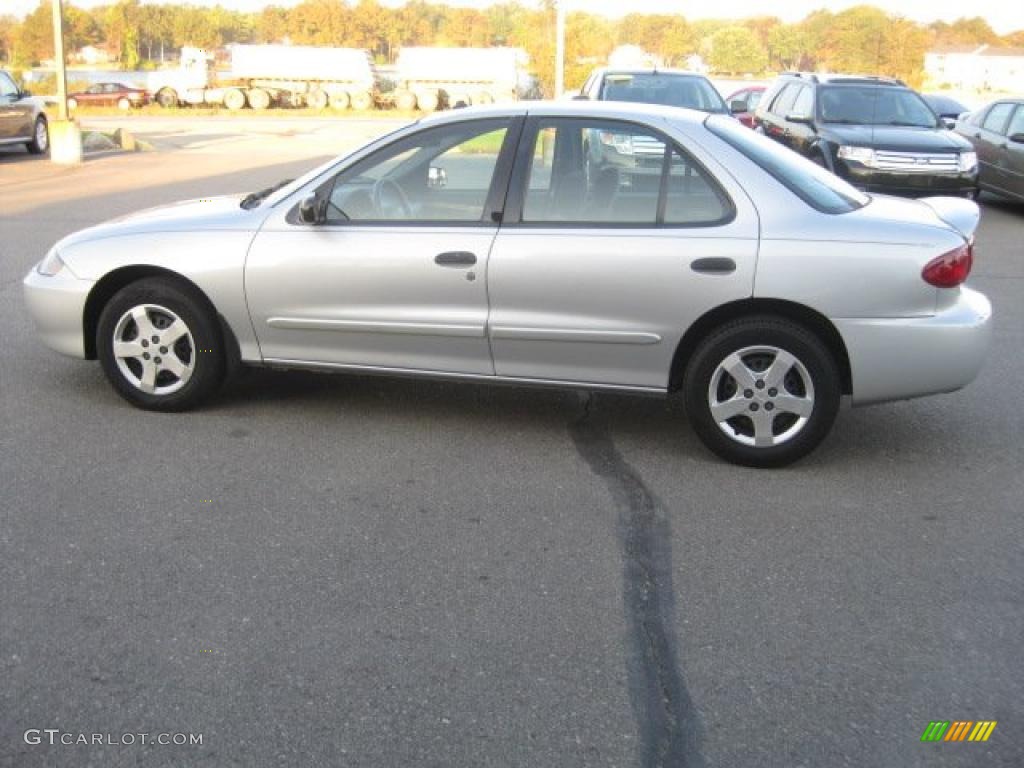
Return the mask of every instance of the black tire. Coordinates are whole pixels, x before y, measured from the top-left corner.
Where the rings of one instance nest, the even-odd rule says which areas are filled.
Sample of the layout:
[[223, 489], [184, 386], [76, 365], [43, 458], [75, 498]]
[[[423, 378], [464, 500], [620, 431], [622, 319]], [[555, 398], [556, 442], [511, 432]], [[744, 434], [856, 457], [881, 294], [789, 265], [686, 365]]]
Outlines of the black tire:
[[173, 108], [179, 106], [179, 99], [176, 91], [170, 88], [162, 88], [156, 95], [156, 102], [163, 108]]
[[[683, 392], [686, 411], [694, 430], [709, 449], [729, 462], [746, 466], [766, 468], [789, 465], [811, 452], [828, 434], [836, 418], [841, 397], [841, 380], [836, 361], [819, 338], [802, 326], [780, 317], [765, 315], [747, 317], [730, 322], [713, 332], [699, 344], [690, 359], [684, 375]], [[784, 351], [793, 356], [798, 363], [790, 367], [779, 389], [765, 387], [763, 375], [755, 373], [753, 380], [760, 389], [738, 389], [738, 380], [720, 372], [720, 367], [732, 354], [743, 351], [748, 371], [756, 370], [759, 359], [774, 360], [769, 350]], [[720, 403], [735, 402], [745, 410], [720, 425], [712, 414], [712, 400], [721, 397]], [[779, 440], [778, 444], [756, 446], [743, 443], [756, 439], [754, 415], [767, 419], [772, 441]], [[779, 404], [788, 394], [810, 411], [807, 416], [799, 416]], [[724, 389], [711, 391], [713, 384]]]
[[38, 155], [47, 153], [50, 148], [50, 143], [48, 129], [48, 123], [44, 115], [39, 115], [36, 119], [33, 125], [33, 130], [32, 139], [25, 144], [30, 153]]
[[[190, 286], [170, 278], [145, 278], [130, 284], [116, 293], [103, 308], [98, 321], [96, 344], [99, 359], [107, 378], [118, 393], [135, 406], [149, 410], [169, 412], [188, 410], [197, 406], [217, 391], [225, 377], [226, 363], [225, 346], [216, 315], [205, 298]], [[120, 330], [125, 313], [142, 306], [146, 307], [147, 319], [153, 322], [155, 334], [161, 331], [157, 321], [176, 315], [184, 324], [190, 337], [180, 339], [172, 351], [178, 362], [191, 361], [190, 375], [185, 380], [168, 371], [157, 374], [155, 380], [158, 389], [172, 390], [178, 382], [184, 381], [177, 390], [164, 393], [144, 391], [129, 375], [141, 379], [142, 358], [123, 358], [127, 372], [123, 371], [114, 353], [115, 332], [123, 341], [145, 343], [154, 356], [148, 360], [161, 360], [157, 355], [168, 354], [167, 347], [162, 347], [150, 339], [139, 339], [138, 326], [132, 339], [132, 321], [127, 322], [127, 334]], [[190, 356], [184, 353], [185, 347], [191, 347]]]

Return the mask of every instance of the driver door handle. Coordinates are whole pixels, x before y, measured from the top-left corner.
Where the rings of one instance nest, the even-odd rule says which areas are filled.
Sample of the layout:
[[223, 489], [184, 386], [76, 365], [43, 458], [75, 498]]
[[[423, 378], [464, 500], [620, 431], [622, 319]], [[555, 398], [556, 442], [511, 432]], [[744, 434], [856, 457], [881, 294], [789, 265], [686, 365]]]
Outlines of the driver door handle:
[[454, 267], [471, 266], [477, 263], [477, 258], [474, 253], [465, 251], [451, 251], [438, 254], [434, 259], [435, 263], [441, 266], [450, 266]]

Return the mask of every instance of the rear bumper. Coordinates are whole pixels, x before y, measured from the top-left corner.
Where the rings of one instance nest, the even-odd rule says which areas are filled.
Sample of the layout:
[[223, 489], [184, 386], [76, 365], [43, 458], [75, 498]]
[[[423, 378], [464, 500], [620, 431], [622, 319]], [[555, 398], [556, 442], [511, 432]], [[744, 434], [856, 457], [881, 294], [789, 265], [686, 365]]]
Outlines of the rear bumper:
[[961, 286], [959, 300], [949, 308], [929, 317], [870, 319], [833, 319], [845, 343], [850, 360], [854, 406], [954, 391], [963, 387], [975, 379], [983, 365], [990, 343], [992, 320], [991, 304], [983, 294]]
[[85, 358], [84, 337], [84, 307], [90, 291], [94, 285], [94, 281], [77, 279], [66, 266], [57, 275], [50, 277], [39, 274], [34, 268], [23, 280], [23, 291], [26, 305], [42, 342], [48, 347], [63, 354], [80, 358]]

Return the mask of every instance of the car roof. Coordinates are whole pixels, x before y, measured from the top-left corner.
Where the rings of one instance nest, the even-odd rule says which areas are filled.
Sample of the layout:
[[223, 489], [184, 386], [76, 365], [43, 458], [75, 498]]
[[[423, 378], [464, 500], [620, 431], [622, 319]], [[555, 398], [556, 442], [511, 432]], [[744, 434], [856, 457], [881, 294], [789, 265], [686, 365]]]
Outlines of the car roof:
[[664, 120], [693, 124], [701, 124], [709, 117], [707, 112], [684, 108], [636, 102], [604, 101], [549, 100], [545, 101], [524, 101], [508, 104], [467, 107], [435, 113], [421, 119], [419, 123], [426, 125], [440, 124], [470, 119], [509, 117], [532, 115], [551, 117], [584, 117], [630, 119], [652, 122]]
[[785, 72], [780, 75], [780, 78], [789, 78], [815, 84], [844, 85], [872, 85], [901, 88], [907, 88], [906, 84], [899, 79], [880, 76], [833, 73]]
[[602, 67], [594, 70], [602, 75], [631, 75], [646, 74], [680, 76], [702, 79], [707, 79], [705, 75], [693, 71], [680, 69], [653, 67]]

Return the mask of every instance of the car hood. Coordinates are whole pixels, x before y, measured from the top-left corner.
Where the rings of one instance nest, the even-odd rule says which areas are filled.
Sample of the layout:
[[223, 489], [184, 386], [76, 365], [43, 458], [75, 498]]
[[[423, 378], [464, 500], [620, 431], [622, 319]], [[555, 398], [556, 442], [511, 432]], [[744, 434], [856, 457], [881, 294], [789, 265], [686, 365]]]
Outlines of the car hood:
[[201, 198], [143, 210], [113, 219], [71, 234], [58, 244], [58, 248], [65, 247], [78, 243], [119, 236], [165, 232], [230, 230], [255, 230], [268, 212], [262, 207], [247, 210], [240, 207], [242, 194], [209, 198]]
[[848, 125], [825, 124], [822, 129], [822, 134], [834, 143], [870, 147], [877, 150], [920, 152], [949, 152], [972, 149], [970, 143], [951, 131], [935, 129], [894, 126]]

